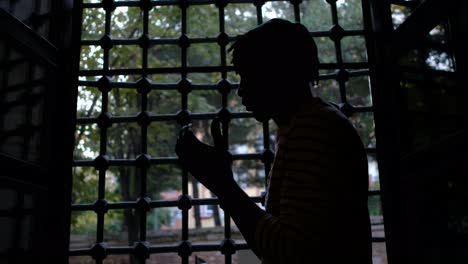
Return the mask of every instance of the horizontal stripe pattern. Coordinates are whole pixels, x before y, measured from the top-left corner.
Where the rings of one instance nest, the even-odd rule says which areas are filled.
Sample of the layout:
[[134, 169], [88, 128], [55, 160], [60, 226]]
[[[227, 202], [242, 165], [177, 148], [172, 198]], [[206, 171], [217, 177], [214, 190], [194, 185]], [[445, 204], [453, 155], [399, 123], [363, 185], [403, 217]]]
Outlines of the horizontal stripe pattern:
[[[332, 257], [325, 252], [331, 248], [333, 237], [350, 235], [357, 243], [345, 246], [363, 254], [356, 257], [349, 256], [348, 263], [370, 263], [369, 245], [370, 237], [367, 207], [367, 196], [368, 182], [366, 153], [357, 133], [347, 118], [334, 107], [318, 98], [315, 99], [293, 118], [289, 127], [279, 129], [275, 159], [268, 180], [266, 204], [266, 213], [257, 224], [255, 238], [256, 246], [263, 257], [262, 264], [283, 263], [330, 263]], [[351, 226], [341, 227], [337, 222], [347, 222]], [[348, 219], [337, 220], [343, 212]], [[349, 254], [357, 254], [348, 249]]]

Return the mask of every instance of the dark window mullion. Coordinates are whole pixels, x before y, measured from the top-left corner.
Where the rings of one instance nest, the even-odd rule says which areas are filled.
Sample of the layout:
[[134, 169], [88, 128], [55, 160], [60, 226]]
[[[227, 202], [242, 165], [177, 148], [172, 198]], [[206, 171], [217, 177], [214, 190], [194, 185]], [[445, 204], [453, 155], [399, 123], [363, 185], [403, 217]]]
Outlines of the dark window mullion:
[[294, 12], [294, 16], [295, 22], [299, 23], [301, 22], [300, 13], [300, 5], [299, 7], [301, 0], [290, 0], [290, 1], [293, 6]]
[[[148, 66], [148, 40], [144, 38], [148, 36], [149, 10], [152, 7], [146, 8], [142, 4], [141, 8], [143, 12], [143, 34], [141, 38], [140, 46], [142, 47], [142, 78], [146, 78], [148, 73], [146, 73]], [[146, 164], [140, 164], [140, 193], [139, 202], [143, 203], [147, 202], [147, 168]], [[147, 228], [146, 224], [147, 220], [147, 207], [143, 206], [139, 206], [140, 220], [139, 237], [140, 242], [146, 241], [147, 233], [146, 235]], [[140, 122], [141, 130], [141, 158], [145, 158], [147, 153], [147, 137], [148, 123], [142, 121]], [[141, 100], [141, 115], [143, 118], [146, 114], [148, 102], [148, 94], [149, 90], [140, 92]], [[145, 262], [144, 258], [139, 260], [142, 262]], [[143, 258], [145, 256], [139, 256]]]
[[[226, 81], [227, 76], [226, 65], [226, 45], [225, 41], [229, 38], [224, 38], [225, 34], [225, 7], [227, 3], [221, 0], [217, 2], [218, 11], [219, 29], [218, 43], [220, 48], [221, 67], [222, 71], [221, 70], [222, 82]], [[228, 90], [218, 89], [222, 97], [222, 106], [220, 114], [219, 116], [222, 122], [223, 138], [225, 141], [226, 152], [229, 148], [229, 124], [230, 120], [221, 114], [222, 113], [229, 113], [229, 110], [227, 108], [227, 99], [229, 91]], [[231, 220], [230, 215], [226, 212], [224, 212], [224, 235], [225, 243], [230, 243], [226, 241], [231, 240]], [[225, 264], [232, 264], [232, 252], [222, 252], [225, 256]], [[230, 91], [230, 85], [229, 88]]]
[[[105, 36], [111, 36], [111, 17], [113, 10], [109, 9], [106, 9], [105, 12]], [[109, 47], [105, 46], [103, 48], [103, 69], [106, 74], [109, 69]]]
[[[181, 11], [181, 38], [187, 38], [187, 16], [188, 0], [181, 0], [179, 4]], [[182, 243], [188, 243], [189, 237], [188, 227], [189, 217], [189, 209], [184, 207], [182, 209], [182, 241], [181, 246], [183, 245]], [[186, 81], [187, 77], [187, 50], [188, 46], [183, 43], [179, 43], [181, 50], [181, 79]], [[188, 172], [185, 168], [182, 171], [182, 197], [180, 198], [188, 197]], [[188, 113], [188, 92], [181, 92], [181, 113], [186, 112]], [[182, 264], [189, 264], [189, 254], [182, 254], [181, 256]], [[180, 122], [181, 125], [186, 125], [185, 122]]]
[[259, 25], [263, 23], [263, 18], [262, 7], [264, 3], [262, 0], [257, 0], [253, 2], [256, 8], [257, 22], [258, 26]]
[[[332, 38], [334, 42], [337, 63], [340, 69], [344, 69], [343, 62], [343, 60], [341, 48], [341, 43], [342, 35], [338, 34]], [[336, 1], [329, 1], [331, 8], [333, 27], [334, 28], [341, 28], [339, 24], [337, 8]], [[340, 98], [342, 103], [346, 103], [347, 102], [346, 93], [346, 84], [344, 80], [340, 79], [338, 79], [339, 88], [340, 92]]]
[[[98, 204], [104, 204], [105, 198], [105, 185], [106, 167], [102, 166], [98, 167], [99, 172], [98, 181], [98, 198], [96, 202]], [[96, 244], [101, 244], [104, 240], [104, 228], [105, 210], [95, 210], [97, 218]], [[100, 124], [100, 140], [99, 157], [105, 157], [107, 153], [107, 146], [108, 134], [107, 132], [108, 124]], [[109, 50], [111, 47], [107, 45], [102, 45], [103, 51], [103, 75], [106, 76], [108, 75], [109, 67]], [[101, 116], [105, 117], [110, 115], [106, 112], [108, 112], [108, 90], [101, 90], [101, 96], [102, 103]], [[110, 37], [110, 29], [111, 17], [112, 9], [109, 8], [105, 10], [105, 35]], [[102, 263], [103, 259], [99, 257], [95, 259], [97, 264]]]

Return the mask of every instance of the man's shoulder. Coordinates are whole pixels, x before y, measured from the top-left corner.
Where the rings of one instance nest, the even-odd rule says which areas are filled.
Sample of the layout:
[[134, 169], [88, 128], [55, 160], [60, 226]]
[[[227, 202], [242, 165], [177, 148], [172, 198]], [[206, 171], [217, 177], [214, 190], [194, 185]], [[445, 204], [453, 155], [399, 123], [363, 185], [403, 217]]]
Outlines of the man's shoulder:
[[294, 119], [294, 124], [312, 123], [327, 125], [334, 124], [338, 125], [340, 123], [344, 122], [348, 122], [347, 117], [341, 112], [340, 108], [337, 104], [332, 102], [328, 102], [324, 100], [319, 97], [315, 97], [300, 110], [296, 115]]

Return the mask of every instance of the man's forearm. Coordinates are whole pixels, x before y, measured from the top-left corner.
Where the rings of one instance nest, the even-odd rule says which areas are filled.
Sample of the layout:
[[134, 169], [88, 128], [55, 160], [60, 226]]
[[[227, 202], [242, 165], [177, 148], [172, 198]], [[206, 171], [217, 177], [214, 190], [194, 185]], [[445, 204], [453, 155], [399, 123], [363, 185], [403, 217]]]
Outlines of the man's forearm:
[[260, 259], [261, 255], [256, 247], [255, 240], [255, 236], [256, 226], [261, 217], [267, 213], [263, 210], [234, 182], [231, 187], [227, 188], [226, 191], [219, 196], [220, 202], [225, 212], [227, 212], [233, 219], [248, 244]]

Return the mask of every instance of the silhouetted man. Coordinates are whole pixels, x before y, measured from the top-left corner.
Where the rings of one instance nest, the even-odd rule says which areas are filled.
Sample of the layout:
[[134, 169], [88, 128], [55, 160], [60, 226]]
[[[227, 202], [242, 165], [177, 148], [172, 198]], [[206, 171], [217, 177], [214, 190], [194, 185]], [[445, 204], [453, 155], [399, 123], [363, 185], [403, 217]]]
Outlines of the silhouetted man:
[[189, 170], [191, 174], [218, 197], [222, 208], [229, 213], [255, 254], [265, 263], [352, 263], [371, 264], [371, 237], [367, 201], [368, 181], [367, 156], [359, 136], [349, 120], [334, 106], [313, 95], [311, 91], [318, 81], [318, 63], [316, 46], [308, 31], [303, 25], [279, 19], [273, 19], [255, 28], [239, 38], [232, 46], [234, 66], [241, 79], [238, 95], [242, 98], [242, 102], [258, 121], [272, 119], [278, 126], [277, 149], [272, 169], [268, 177], [265, 211], [255, 204], [233, 179], [230, 160], [225, 150], [218, 120], [213, 121], [211, 129], [215, 147], [201, 143], [188, 128], [182, 129], [176, 148], [181, 164]]

